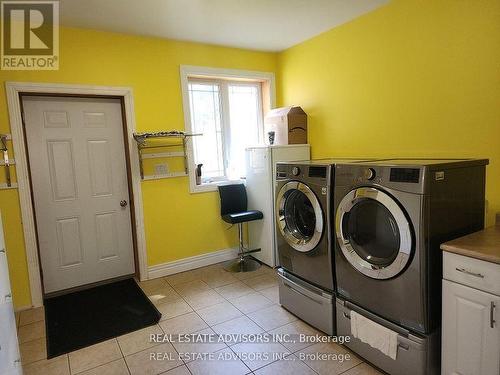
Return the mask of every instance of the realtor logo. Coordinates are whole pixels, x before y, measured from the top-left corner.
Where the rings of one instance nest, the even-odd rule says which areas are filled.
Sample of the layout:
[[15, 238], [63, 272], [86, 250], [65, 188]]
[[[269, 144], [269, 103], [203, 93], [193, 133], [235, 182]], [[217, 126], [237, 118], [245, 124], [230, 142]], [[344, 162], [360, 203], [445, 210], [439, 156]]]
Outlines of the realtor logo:
[[1, 70], [59, 70], [59, 1], [1, 1]]

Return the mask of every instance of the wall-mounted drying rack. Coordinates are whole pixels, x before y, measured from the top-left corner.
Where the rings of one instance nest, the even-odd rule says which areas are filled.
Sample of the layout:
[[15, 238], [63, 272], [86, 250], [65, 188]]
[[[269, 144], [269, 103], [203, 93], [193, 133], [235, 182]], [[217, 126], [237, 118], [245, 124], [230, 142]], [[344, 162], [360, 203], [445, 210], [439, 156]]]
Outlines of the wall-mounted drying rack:
[[11, 178], [11, 174], [10, 167], [15, 164], [14, 160], [9, 158], [8, 150], [7, 145], [7, 141], [11, 139], [10, 134], [0, 134], [0, 149], [1, 155], [0, 166], [3, 166], [5, 169], [5, 183], [0, 184], [0, 189], [4, 189], [17, 188], [17, 183], [12, 183]]
[[[187, 151], [187, 138], [201, 135], [203, 134], [192, 134], [181, 131], [174, 130], [172, 131], [146, 132], [142, 133], [134, 133], [133, 137], [136, 141], [138, 145], [138, 148], [140, 167], [141, 180], [149, 180], [187, 176], [188, 174]], [[146, 175], [144, 173], [144, 159], [165, 158], [170, 158], [172, 157], [182, 157], [184, 161], [184, 171], [180, 172], [172, 172], [164, 174]], [[182, 151], [160, 151], [167, 148], [182, 148]], [[143, 152], [146, 150], [150, 150], [153, 149], [158, 152]], [[181, 140], [177, 142], [174, 140]]]

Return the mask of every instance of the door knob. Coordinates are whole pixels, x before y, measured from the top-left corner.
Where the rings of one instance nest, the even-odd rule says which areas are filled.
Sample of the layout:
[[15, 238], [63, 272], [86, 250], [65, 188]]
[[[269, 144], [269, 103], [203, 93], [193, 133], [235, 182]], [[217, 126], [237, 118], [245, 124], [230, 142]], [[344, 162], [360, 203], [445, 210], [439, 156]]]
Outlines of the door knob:
[[121, 200], [120, 202], [120, 206], [122, 207], [126, 207], [127, 205], [127, 201], [125, 200]]

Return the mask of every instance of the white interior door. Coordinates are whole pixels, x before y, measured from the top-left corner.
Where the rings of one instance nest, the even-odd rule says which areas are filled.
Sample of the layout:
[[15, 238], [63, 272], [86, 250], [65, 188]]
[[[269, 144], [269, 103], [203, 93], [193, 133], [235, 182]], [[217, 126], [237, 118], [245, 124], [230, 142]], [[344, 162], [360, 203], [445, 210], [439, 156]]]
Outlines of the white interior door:
[[36, 219], [40, 258], [43, 274], [44, 293], [49, 293], [134, 273], [134, 259], [128, 183], [123, 131], [121, 102], [117, 99], [26, 96], [22, 101], [23, 107]]

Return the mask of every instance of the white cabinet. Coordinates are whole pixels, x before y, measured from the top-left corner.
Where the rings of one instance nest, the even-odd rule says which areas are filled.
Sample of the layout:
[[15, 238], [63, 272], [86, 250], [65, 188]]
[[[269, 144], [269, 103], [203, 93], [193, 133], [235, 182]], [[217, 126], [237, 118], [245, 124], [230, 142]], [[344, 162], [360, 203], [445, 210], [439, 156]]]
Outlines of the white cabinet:
[[[479, 375], [500, 375], [500, 296], [462, 284], [468, 284], [468, 279], [461, 279], [461, 283], [444, 279], [443, 284], [442, 325], [442, 374]], [[499, 276], [495, 273], [500, 272], [500, 267], [492, 267], [488, 272], [488, 267], [482, 268], [481, 272], [472, 272], [477, 270], [477, 260], [453, 254], [453, 260], [461, 263], [454, 265], [453, 270], [457, 269], [459, 274], [463, 274], [470, 278], [470, 285]], [[444, 269], [450, 268], [449, 257], [444, 256]], [[488, 265], [500, 266], [491, 263]], [[445, 271], [444, 276], [448, 276]]]
[[12, 302], [8, 303], [4, 303], [0, 304], [0, 375], [8, 375], [21, 374], [21, 365], [19, 361], [20, 360], [14, 313]]
[[0, 214], [0, 375], [17, 375], [22, 374], [15, 319], [14, 315], [8, 271], [6, 252], [1, 216]]
[[[1, 227], [0, 229], [0, 304], [7, 302], [11, 302], [11, 289], [9, 279], [9, 274], [5, 247], [2, 243]], [[0, 220], [0, 226], [1, 224], [1, 218]]]

